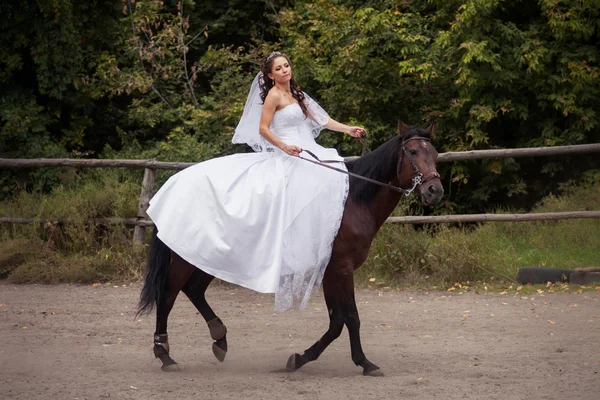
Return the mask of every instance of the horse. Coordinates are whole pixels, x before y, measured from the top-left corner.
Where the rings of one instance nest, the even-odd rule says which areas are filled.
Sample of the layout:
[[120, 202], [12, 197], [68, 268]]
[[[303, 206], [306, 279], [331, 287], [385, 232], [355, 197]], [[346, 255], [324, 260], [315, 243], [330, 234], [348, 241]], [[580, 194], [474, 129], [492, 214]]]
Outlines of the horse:
[[[349, 180], [349, 193], [346, 201], [340, 226], [332, 247], [332, 253], [322, 281], [323, 294], [329, 314], [329, 328], [319, 340], [301, 354], [297, 353], [290, 356], [286, 365], [286, 370], [295, 371], [310, 361], [315, 361], [332, 342], [341, 335], [344, 325], [349, 330], [352, 361], [363, 370], [363, 375], [372, 376], [383, 375], [379, 367], [367, 359], [363, 351], [360, 338], [360, 321], [354, 294], [354, 273], [364, 262], [376, 233], [397, 205], [402, 197], [414, 190], [418, 192], [423, 203], [433, 206], [441, 200], [444, 190], [436, 168], [437, 152], [431, 143], [434, 126], [426, 128], [410, 127], [399, 121], [399, 133], [375, 150], [346, 163]], [[141, 294], [138, 313], [151, 311], [155, 304], [157, 309], [153, 349], [155, 357], [162, 362], [162, 370], [169, 371], [180, 369], [169, 354], [170, 350], [167, 331], [167, 320], [179, 291], [185, 293], [206, 321], [211, 336], [214, 341], [212, 345], [213, 355], [223, 363], [227, 352], [226, 326], [207, 303], [205, 292], [214, 277], [193, 266], [168, 248], [156, 235], [155, 228], [149, 250], [145, 281]]]

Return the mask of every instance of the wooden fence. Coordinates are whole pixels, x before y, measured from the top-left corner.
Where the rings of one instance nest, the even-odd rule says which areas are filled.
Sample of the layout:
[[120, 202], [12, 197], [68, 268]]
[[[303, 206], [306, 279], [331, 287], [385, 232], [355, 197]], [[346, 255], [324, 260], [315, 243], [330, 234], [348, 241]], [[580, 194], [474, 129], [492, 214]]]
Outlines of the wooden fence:
[[[154, 191], [156, 170], [160, 169], [175, 170], [181, 170], [195, 164], [179, 162], [160, 162], [153, 160], [112, 160], [52, 159], [0, 159], [0, 168], [30, 168], [53, 167], [98, 168], [145, 168], [141, 193], [136, 218], [100, 218], [89, 221], [94, 223], [115, 224], [120, 223], [130, 226], [134, 226], [134, 241], [143, 242], [145, 235], [145, 227], [153, 225], [146, 214], [150, 199]], [[501, 221], [510, 222], [591, 218], [600, 218], [600, 211], [577, 211], [573, 212], [514, 214], [478, 214], [462, 215], [389, 217], [387, 223], [407, 223], [411, 224], [430, 223], [456, 223]], [[464, 152], [449, 152], [440, 154], [437, 162], [444, 162], [499, 158], [535, 157], [542, 156], [583, 154], [600, 152], [600, 143], [566, 146], [510, 149], [476, 150]], [[60, 222], [65, 223], [69, 220], [47, 219], [38, 219], [11, 217], [0, 217], [0, 223], [23, 224], [35, 223]], [[358, 157], [346, 157], [347, 162]]]

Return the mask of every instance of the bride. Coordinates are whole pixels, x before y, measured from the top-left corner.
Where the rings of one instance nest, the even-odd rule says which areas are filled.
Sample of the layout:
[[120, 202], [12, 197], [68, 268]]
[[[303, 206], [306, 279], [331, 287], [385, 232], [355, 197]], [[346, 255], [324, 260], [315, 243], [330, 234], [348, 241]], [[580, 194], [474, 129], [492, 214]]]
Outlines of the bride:
[[[332, 245], [339, 228], [348, 191], [348, 175], [309, 163], [297, 156], [305, 149], [322, 158], [344, 161], [335, 150], [323, 148], [314, 141], [323, 128], [361, 137], [365, 129], [336, 122], [313, 100], [299, 88], [293, 77], [291, 63], [285, 54], [273, 52], [264, 61], [260, 72], [253, 81], [242, 117], [235, 131], [233, 142], [249, 144], [257, 153], [231, 155], [199, 163], [172, 176], [153, 197], [147, 212], [157, 227], [159, 238], [173, 251], [186, 261], [207, 273], [225, 281], [265, 293], [275, 293], [275, 310], [301, 309], [306, 306], [313, 290], [319, 287], [331, 255]], [[346, 168], [343, 162], [337, 167]]]

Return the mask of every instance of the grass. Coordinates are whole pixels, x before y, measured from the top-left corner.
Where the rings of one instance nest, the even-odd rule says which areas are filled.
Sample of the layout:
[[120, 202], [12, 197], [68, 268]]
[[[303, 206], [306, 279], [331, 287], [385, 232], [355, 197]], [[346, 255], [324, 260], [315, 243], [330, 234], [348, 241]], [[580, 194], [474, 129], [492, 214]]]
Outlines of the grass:
[[102, 250], [96, 254], [88, 254], [80, 253], [65, 255], [58, 252], [46, 249], [42, 249], [37, 257], [32, 257], [16, 266], [9, 275], [9, 279], [15, 283], [31, 283], [38, 282], [54, 284], [59, 283], [89, 283], [113, 281], [113, 280], [130, 282], [139, 280], [143, 269], [144, 259], [144, 251], [122, 248], [124, 249], [110, 249]]
[[[458, 282], [471, 286], [473, 282], [499, 283], [509, 285], [515, 282], [518, 269], [524, 266], [539, 266], [565, 268], [600, 266], [600, 219], [510, 223], [488, 223], [463, 227], [440, 225], [418, 230], [411, 225], [385, 224], [375, 238], [367, 262], [356, 272], [356, 283], [361, 286], [383, 286], [449, 287]], [[7, 278], [14, 282], [39, 282], [46, 283], [75, 282], [86, 283], [112, 281], [131, 281], [141, 278], [145, 257], [145, 246], [131, 246], [132, 229], [121, 225], [101, 226], [86, 223], [89, 218], [135, 216], [140, 188], [137, 179], [129, 179], [117, 169], [101, 173], [94, 172], [75, 185], [57, 187], [51, 194], [39, 195], [24, 192], [15, 198], [0, 204], [0, 216], [17, 216], [35, 218], [69, 218], [71, 222], [65, 225], [41, 224], [15, 225], [10, 232], [6, 224], [0, 227], [0, 279]], [[542, 212], [584, 210], [600, 210], [600, 182], [596, 180], [580, 187], [565, 186], [561, 197], [548, 196], [531, 211]], [[397, 211], [402, 212], [404, 204], [400, 204]]]
[[115, 280], [136, 280], [140, 278], [145, 259], [143, 246], [132, 247], [131, 242], [132, 229], [121, 225], [102, 226], [88, 223], [89, 218], [116, 217], [135, 217], [137, 210], [137, 201], [140, 191], [139, 183], [123, 179], [119, 172], [114, 170], [99, 174], [94, 170], [77, 187], [59, 186], [51, 193], [46, 195], [23, 192], [10, 201], [1, 202], [0, 216], [16, 216], [30, 218], [44, 218], [69, 219], [69, 224], [42, 224], [14, 225], [11, 230], [5, 225], [0, 227], [0, 276], [17, 283], [39, 282], [44, 283], [78, 282], [85, 283]]

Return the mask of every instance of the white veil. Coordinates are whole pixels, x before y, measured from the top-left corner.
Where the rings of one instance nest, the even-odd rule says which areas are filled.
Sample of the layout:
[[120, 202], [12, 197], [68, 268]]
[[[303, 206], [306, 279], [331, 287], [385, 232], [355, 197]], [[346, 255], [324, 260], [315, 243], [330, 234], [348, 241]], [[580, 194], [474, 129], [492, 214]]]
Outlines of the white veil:
[[[260, 119], [262, 113], [263, 103], [260, 97], [260, 87], [259, 83], [263, 83], [263, 75], [260, 71], [255, 77], [252, 83], [242, 116], [236, 128], [232, 141], [233, 144], [245, 143], [252, 147], [254, 151], [258, 152], [267, 151], [274, 151], [275, 146], [265, 139], [259, 132]], [[328, 122], [330, 117], [324, 109], [317, 104], [314, 100], [304, 93], [307, 110], [313, 119], [306, 118], [305, 122], [308, 126], [315, 138], [319, 135], [321, 131]]]

